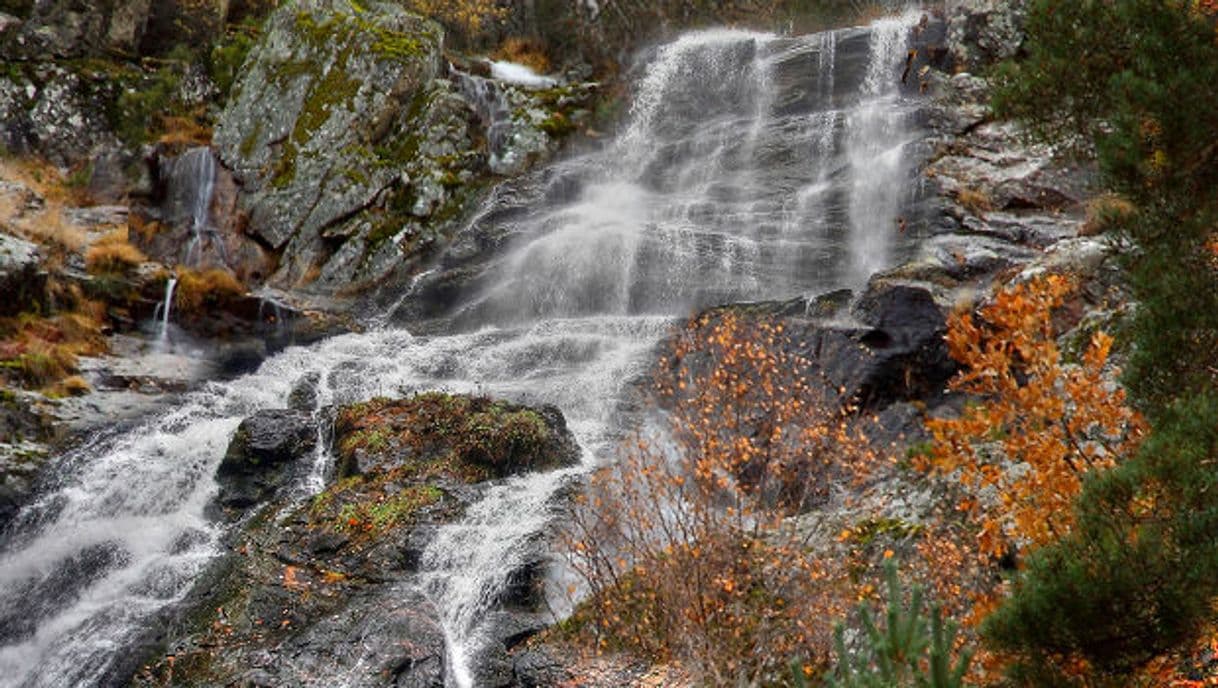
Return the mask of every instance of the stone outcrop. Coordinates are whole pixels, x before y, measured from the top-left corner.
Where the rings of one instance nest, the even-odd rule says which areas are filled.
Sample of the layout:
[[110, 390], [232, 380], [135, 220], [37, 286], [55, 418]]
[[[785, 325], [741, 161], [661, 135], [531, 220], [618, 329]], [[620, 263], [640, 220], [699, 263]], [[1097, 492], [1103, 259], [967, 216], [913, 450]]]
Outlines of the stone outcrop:
[[408, 280], [432, 251], [448, 243], [483, 188], [498, 174], [516, 174], [553, 152], [558, 139], [575, 129], [581, 106], [590, 98], [591, 86], [525, 88], [470, 75], [453, 68], [442, 55], [443, 35], [439, 26], [387, 3], [370, 3], [357, 11], [345, 2], [314, 1], [281, 9], [272, 16], [219, 122], [215, 142], [220, 158], [241, 188], [241, 209], [249, 215], [248, 233], [281, 259], [271, 284], [325, 294], [353, 294], [392, 275]]
[[[482, 398], [428, 392], [410, 399], [382, 399], [338, 408], [333, 444], [343, 463], [340, 472], [319, 495], [303, 503], [287, 498], [271, 498], [234, 536], [230, 553], [211, 568], [167, 625], [167, 639], [150, 632], [146, 648], [173, 657], [172, 661], [160, 659], [138, 671], [132, 685], [255, 685], [270, 688], [352, 680], [363, 686], [444, 687], [447, 658], [438, 611], [420, 591], [419, 556], [438, 527], [454, 519], [479, 498], [488, 478], [572, 465], [580, 452], [557, 409], [523, 407]], [[301, 411], [262, 412], [243, 422], [224, 465], [287, 471], [315, 431]], [[501, 669], [498, 680], [477, 685], [509, 685], [515, 675], [505, 652], [545, 626], [537, 593], [544, 567], [528, 561], [517, 572], [491, 627], [496, 640], [485, 662]], [[544, 558], [543, 543], [538, 543], [537, 562]]]
[[362, 13], [341, 2], [308, 2], [281, 9], [269, 20], [264, 37], [251, 56], [214, 138], [221, 159], [243, 187], [252, 232], [275, 252], [291, 245], [282, 277], [288, 282], [298, 282], [310, 268], [323, 265], [331, 252], [325, 242], [343, 244], [342, 230], [324, 237], [323, 233], [371, 206], [395, 184], [406, 184], [398, 159], [414, 157], [423, 115], [431, 107], [428, 85], [440, 73], [442, 32], [437, 25], [385, 3], [373, 3]]
[[52, 0], [32, 3], [26, 14], [0, 34], [0, 52], [8, 59], [76, 58], [106, 53], [136, 54], [143, 37], [153, 3], [149, 0], [109, 0], [101, 2], [86, 2], [79, 0]]
[[0, 316], [13, 316], [23, 312], [38, 311], [47, 304], [47, 282], [48, 276], [43, 265], [44, 257], [37, 245], [12, 235], [0, 228], [0, 293], [5, 297], [0, 302]]
[[297, 411], [279, 410], [266, 410], [245, 419], [238, 428], [218, 469], [217, 479], [220, 484], [219, 502], [225, 507], [244, 508], [260, 503], [275, 495], [291, 478], [291, 463], [312, 451], [317, 439], [316, 426], [309, 414]]
[[95, 75], [91, 76], [50, 62], [15, 65], [10, 72], [0, 76], [0, 145], [12, 154], [38, 154], [64, 167], [83, 161], [96, 151], [117, 146], [117, 141], [105, 116], [107, 104], [113, 100], [115, 84]]
[[1023, 30], [1028, 4], [1027, 0], [948, 0], [948, 46], [960, 69], [973, 72], [994, 63], [1017, 55], [1025, 39]]

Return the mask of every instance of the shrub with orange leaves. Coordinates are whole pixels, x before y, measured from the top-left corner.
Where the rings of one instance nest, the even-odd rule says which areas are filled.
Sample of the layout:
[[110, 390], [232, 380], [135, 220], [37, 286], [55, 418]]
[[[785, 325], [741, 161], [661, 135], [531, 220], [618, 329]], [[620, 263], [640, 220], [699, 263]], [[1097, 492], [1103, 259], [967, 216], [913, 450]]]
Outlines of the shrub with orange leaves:
[[822, 489], [839, 466], [862, 467], [874, 459], [866, 443], [849, 429], [848, 411], [820, 402], [805, 376], [811, 366], [796, 353], [781, 323], [745, 321], [730, 313], [697, 320], [679, 337], [659, 375], [658, 397], [668, 412], [664, 429], [632, 442], [622, 462], [595, 475], [566, 532], [573, 567], [587, 585], [588, 598], [575, 617], [594, 631], [597, 650], [626, 650], [656, 661], [674, 661], [693, 674], [700, 685], [766, 685], [788, 678], [787, 659], [801, 656], [823, 669], [832, 646], [831, 625], [854, 601], [844, 564], [816, 557], [792, 516], [806, 507], [814, 489]]
[[[964, 368], [950, 384], [952, 390], [968, 394], [981, 403], [969, 403], [959, 417], [928, 420], [934, 441], [928, 465], [941, 474], [958, 474], [960, 481], [982, 499], [970, 498], [965, 504], [980, 526], [979, 553], [985, 557], [1001, 557], [1014, 545], [1033, 548], [1071, 532], [1073, 515], [1072, 504], [1089, 472], [1109, 468], [1135, 449], [1143, 433], [1143, 420], [1126, 405], [1124, 390], [1110, 383], [1111, 377], [1106, 369], [1113, 339], [1101, 332], [1095, 332], [1078, 365], [1066, 366], [1056, 341], [1051, 317], [1077, 285], [1066, 277], [1052, 275], [1002, 289], [976, 316], [959, 311], [950, 318], [947, 338], [951, 354]], [[989, 488], [996, 492], [995, 499], [983, 498]]]

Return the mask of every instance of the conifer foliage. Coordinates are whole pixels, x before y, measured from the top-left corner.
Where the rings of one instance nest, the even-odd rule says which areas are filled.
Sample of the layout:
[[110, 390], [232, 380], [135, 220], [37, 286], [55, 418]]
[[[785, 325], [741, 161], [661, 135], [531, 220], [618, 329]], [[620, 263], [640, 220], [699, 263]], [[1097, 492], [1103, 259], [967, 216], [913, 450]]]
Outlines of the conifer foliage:
[[1215, 4], [1206, 0], [1035, 0], [1030, 4], [1026, 56], [999, 72], [998, 114], [1020, 118], [1045, 139], [1096, 152], [1105, 183], [1134, 209], [1119, 219], [1116, 236], [1138, 305], [1128, 344], [1131, 352], [1125, 377], [1134, 404], [1148, 419], [1149, 435], [1128, 459], [1083, 481], [1070, 533], [1032, 553], [1016, 580], [1014, 595], [987, 620], [983, 630], [991, 645], [1018, 657], [1013, 674], [1023, 682], [1042, 685], [1128, 685], [1128, 673], [1141, 662], [1196, 633], [1218, 591], [1218, 413], [1218, 262], [1213, 249], [1218, 231], [1218, 120], [1205, 115], [1218, 100], [1218, 36], [1215, 32]]

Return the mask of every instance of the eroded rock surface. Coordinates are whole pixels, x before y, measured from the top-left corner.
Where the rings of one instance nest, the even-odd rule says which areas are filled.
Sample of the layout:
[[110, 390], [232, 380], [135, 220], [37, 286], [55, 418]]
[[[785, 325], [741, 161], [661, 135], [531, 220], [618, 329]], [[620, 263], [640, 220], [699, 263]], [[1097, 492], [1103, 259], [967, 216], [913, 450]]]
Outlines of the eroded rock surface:
[[[418, 558], [437, 528], [459, 516], [487, 488], [486, 479], [566, 466], [578, 461], [579, 451], [560, 413], [551, 407], [531, 408], [476, 397], [429, 393], [404, 400], [379, 399], [335, 409], [334, 449], [340, 457], [340, 470], [321, 493], [304, 503], [272, 498], [265, 479], [254, 476], [263, 505], [230, 540], [231, 552], [214, 565], [166, 627], [167, 645], [158, 643], [153, 632], [146, 643], [172, 655], [173, 661], [158, 659], [137, 673], [135, 685], [248, 685], [267, 686], [329, 685], [349, 679], [362, 686], [444, 687], [446, 665], [445, 642], [438, 611], [421, 591]], [[233, 494], [226, 484], [235, 472], [245, 479], [268, 469], [277, 476], [290, 473], [317, 432], [308, 414], [297, 411], [262, 412], [244, 421], [221, 469], [221, 504]], [[494, 620], [487, 666], [507, 667], [505, 681], [515, 680], [505, 651], [544, 627], [539, 589], [545, 548], [539, 541], [537, 556], [516, 572]]]

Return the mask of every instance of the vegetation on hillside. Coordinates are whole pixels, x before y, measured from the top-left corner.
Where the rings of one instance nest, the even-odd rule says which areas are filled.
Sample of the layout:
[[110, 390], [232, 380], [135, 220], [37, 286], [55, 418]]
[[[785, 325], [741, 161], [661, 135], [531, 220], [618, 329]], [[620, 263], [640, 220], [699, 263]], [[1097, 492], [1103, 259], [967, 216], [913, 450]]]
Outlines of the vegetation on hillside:
[[1075, 505], [1076, 528], [1032, 555], [1017, 577], [1013, 594], [985, 625], [988, 640], [1017, 658], [1013, 675], [1024, 683], [1092, 685], [1122, 676], [1151, 657], [1198, 633], [1218, 592], [1218, 476], [1211, 468], [1218, 455], [1218, 270], [1214, 250], [1218, 210], [1218, 122], [1198, 114], [1218, 99], [1218, 46], [1213, 3], [1173, 0], [1062, 3], [1038, 0], [1029, 11], [1027, 59], [1007, 65], [999, 74], [998, 113], [1023, 120], [1044, 139], [1095, 152], [1106, 185], [1129, 203], [1131, 210], [1114, 221], [1137, 307], [1129, 337], [1130, 359], [1124, 379], [1135, 407], [1149, 419], [1149, 435], [1136, 450], [1125, 451], [1115, 467], [1088, 479]]
[[[1218, 575], [1218, 313], [1218, 121], [1201, 115], [1218, 99], [1218, 4], [1194, 0], [1032, 0], [1024, 55], [996, 71], [998, 116], [1020, 120], [1039, 139], [1096, 159], [1108, 194], [1090, 208], [1087, 232], [1105, 231], [1117, 245], [1138, 308], [1118, 339], [1092, 331], [1076, 358], [1058, 348], [1076, 284], [1056, 274], [1003, 288], [979, 310], [958, 312], [949, 322], [948, 347], [963, 369], [951, 386], [971, 399], [958, 417], [932, 420], [932, 444], [913, 453], [914, 463], [954, 488], [967, 523], [963, 536], [928, 528], [905, 570], [937, 580], [936, 591], [966, 621], [966, 632], [924, 657], [939, 611], [927, 619], [900, 606], [893, 582], [886, 626], [864, 615], [862, 630], [838, 636], [836, 671], [825, 674], [830, 649], [822, 643], [828, 608], [842, 614], [842, 600], [874, 593], [870, 566], [810, 558], [785, 535], [792, 522], [781, 495], [798, 495], [805, 450], [850, 467], [854, 437], [835, 455], [789, 429], [829, 429], [839, 418], [814, 404], [784, 416], [793, 399], [808, 399], [799, 381], [772, 371], [800, 368], [782, 355], [781, 335], [723, 330], [697, 346], [711, 360], [744, 366], [681, 381], [670, 444], [637, 443], [622, 469], [599, 477], [592, 492], [593, 518], [579, 523], [575, 560], [593, 595], [580, 612], [602, 646], [627, 649], [687, 668], [709, 685], [825, 683], [844, 685], [1195, 686], [1207, 678], [1185, 659], [1212, 625]], [[972, 641], [980, 644], [970, 672], [927, 674]], [[808, 662], [786, 680], [772, 670], [773, 654], [791, 651]], [[1120, 375], [1109, 358], [1119, 348], [1127, 370]], [[794, 610], [805, 622], [784, 625]]]

